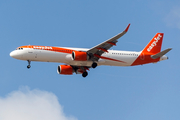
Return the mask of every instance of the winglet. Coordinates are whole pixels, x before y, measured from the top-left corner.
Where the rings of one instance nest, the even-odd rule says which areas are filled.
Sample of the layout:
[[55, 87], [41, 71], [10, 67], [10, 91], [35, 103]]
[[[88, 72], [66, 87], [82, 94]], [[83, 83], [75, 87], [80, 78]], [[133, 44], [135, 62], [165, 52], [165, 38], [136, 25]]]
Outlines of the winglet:
[[125, 32], [127, 32], [130, 26], [130, 23], [125, 30]]

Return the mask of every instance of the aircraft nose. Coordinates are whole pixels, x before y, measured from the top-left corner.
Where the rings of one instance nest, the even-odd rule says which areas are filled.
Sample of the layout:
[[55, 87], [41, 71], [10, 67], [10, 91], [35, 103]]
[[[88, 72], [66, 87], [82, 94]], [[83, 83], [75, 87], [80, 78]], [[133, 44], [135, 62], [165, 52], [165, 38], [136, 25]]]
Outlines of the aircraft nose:
[[17, 54], [15, 51], [12, 51], [10, 54], [11, 57], [16, 58]]

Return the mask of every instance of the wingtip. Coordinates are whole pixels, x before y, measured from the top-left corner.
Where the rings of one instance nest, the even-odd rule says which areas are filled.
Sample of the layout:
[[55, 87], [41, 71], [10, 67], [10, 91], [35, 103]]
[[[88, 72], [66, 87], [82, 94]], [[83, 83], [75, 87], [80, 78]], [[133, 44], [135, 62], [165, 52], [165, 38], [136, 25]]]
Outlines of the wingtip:
[[130, 26], [130, 24], [128, 24], [127, 29], [126, 27], [125, 32], [127, 32]]
[[172, 48], [167, 48], [170, 50], [168, 51], [172, 50]]

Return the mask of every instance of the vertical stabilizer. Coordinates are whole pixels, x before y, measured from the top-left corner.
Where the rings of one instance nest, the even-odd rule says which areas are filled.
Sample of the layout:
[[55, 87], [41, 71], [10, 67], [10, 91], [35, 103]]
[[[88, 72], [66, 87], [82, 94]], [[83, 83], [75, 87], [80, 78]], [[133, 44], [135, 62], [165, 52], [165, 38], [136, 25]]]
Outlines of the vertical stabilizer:
[[[155, 59], [154, 60], [151, 56], [156, 54], [160, 52], [161, 52], [161, 48], [163, 39], [163, 35], [165, 34], [162, 33], [157, 33], [147, 45], [142, 51], [140, 55], [138, 57], [132, 64], [132, 66], [136, 65], [140, 65], [149, 63], [158, 62], [160, 58]], [[154, 58], [155, 58], [158, 56], [156, 55]]]
[[156, 54], [160, 52], [161, 50], [162, 43], [163, 39], [163, 35], [165, 34], [161, 33], [157, 33], [153, 38], [147, 45], [143, 50], [142, 53], [152, 54]]

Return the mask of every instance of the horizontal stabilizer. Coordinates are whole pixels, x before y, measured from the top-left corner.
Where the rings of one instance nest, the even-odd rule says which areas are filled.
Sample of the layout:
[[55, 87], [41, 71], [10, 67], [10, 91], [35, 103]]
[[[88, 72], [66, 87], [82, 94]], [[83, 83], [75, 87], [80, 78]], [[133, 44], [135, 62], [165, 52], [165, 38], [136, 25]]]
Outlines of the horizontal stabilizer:
[[156, 54], [151, 56], [151, 58], [156, 59], [163, 56], [164, 55], [169, 52], [172, 48], [169, 48]]

